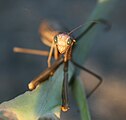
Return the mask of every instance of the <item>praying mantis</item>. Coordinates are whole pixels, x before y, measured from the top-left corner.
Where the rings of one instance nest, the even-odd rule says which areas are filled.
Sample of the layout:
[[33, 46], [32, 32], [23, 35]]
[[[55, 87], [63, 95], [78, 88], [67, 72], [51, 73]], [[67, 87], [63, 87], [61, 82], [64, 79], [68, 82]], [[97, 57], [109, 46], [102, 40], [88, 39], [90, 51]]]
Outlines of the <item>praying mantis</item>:
[[[109, 25], [106, 21], [102, 19], [98, 19], [91, 22], [84, 32], [80, 34], [77, 38], [74, 39], [71, 35], [71, 34], [82, 26], [83, 26], [83, 24], [77, 27], [71, 31], [67, 33], [54, 30], [48, 23], [47, 21], [42, 22], [41, 26], [40, 24], [39, 32], [41, 39], [42, 42], [46, 45], [50, 47], [50, 51], [36, 50], [24, 48], [15, 47], [13, 50], [18, 53], [26, 53], [31, 54], [48, 56], [47, 65], [48, 63], [48, 68], [44, 71], [36, 78], [30, 82], [28, 86], [30, 90], [34, 90], [40, 83], [46, 80], [47, 80], [47, 78], [53, 75], [55, 71], [58, 67], [60, 65], [63, 63], [64, 65], [64, 70], [63, 68], [64, 74], [62, 92], [62, 106], [61, 108], [63, 112], [68, 111], [69, 107], [68, 100], [68, 65], [70, 60], [74, 65], [83, 70], [87, 72], [96, 77], [99, 81], [95, 88], [91, 90], [87, 97], [91, 97], [89, 96], [99, 87], [102, 82], [102, 78], [98, 75], [84, 67], [72, 60], [72, 49], [77, 40], [79, 39], [87, 33], [95, 26], [100, 23], [109, 26]], [[55, 62], [51, 64], [51, 60], [53, 56], [55, 60]]]

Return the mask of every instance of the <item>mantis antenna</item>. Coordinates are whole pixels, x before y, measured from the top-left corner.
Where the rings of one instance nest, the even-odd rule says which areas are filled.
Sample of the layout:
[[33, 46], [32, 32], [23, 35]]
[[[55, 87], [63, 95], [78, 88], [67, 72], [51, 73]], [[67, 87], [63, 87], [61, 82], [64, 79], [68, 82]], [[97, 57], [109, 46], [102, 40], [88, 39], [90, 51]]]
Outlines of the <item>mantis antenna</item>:
[[[110, 23], [107, 23], [109, 22], [103, 19], [99, 19], [97, 20], [91, 21], [91, 24], [87, 27], [89, 28], [86, 28], [84, 32], [81, 34], [84, 34], [88, 32], [95, 24], [101, 23], [106, 25], [107, 27], [104, 29], [109, 30], [111, 27]], [[82, 24], [70, 31], [68, 34], [69, 36], [71, 34], [83, 26], [88, 24], [90, 23], [85, 23], [87, 24]], [[78, 36], [77, 38], [79, 38]]]

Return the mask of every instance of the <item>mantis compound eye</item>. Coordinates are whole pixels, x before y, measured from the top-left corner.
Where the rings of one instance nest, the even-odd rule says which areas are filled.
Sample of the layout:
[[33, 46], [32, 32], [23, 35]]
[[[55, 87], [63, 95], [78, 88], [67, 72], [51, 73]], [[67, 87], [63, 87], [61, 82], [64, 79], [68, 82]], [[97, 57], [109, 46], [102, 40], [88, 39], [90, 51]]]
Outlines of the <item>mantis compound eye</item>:
[[54, 43], [57, 43], [58, 41], [58, 39], [56, 35], [54, 38]]
[[72, 39], [70, 37], [67, 42], [67, 45], [71, 45], [72, 41]]

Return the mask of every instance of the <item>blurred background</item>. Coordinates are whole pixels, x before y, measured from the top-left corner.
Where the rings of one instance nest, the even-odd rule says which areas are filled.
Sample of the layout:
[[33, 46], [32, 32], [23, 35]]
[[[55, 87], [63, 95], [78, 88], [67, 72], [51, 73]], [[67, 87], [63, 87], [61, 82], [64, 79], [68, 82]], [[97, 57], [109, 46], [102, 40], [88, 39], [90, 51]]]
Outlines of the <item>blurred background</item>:
[[[97, 0], [52, 0], [54, 1], [46, 0], [32, 0], [28, 1], [24, 0], [0, 0], [0, 102], [6, 101], [11, 99], [23, 93], [27, 90], [27, 84], [36, 76], [47, 67], [46, 61], [47, 57], [38, 56], [22, 54], [16, 54], [12, 52], [14, 46], [29, 48], [45, 50], [49, 50], [49, 48], [42, 44], [38, 33], [38, 29], [41, 22], [46, 19], [53, 19], [62, 23], [70, 30], [83, 23], [86, 21], [92, 12], [96, 5]], [[109, 20], [112, 24], [112, 29], [108, 32], [101, 35], [97, 35], [95, 42], [86, 61], [85, 66], [93, 71], [103, 77], [104, 81], [96, 93], [92, 95], [88, 101], [89, 105], [89, 108], [91, 112], [92, 120], [126, 120], [126, 97], [125, 93], [126, 89], [126, 52], [126, 21], [126, 6], [126, 0], [121, 0], [117, 5], [110, 16]], [[80, 120], [78, 109], [74, 105], [74, 101], [72, 104], [72, 109], [67, 113], [62, 113], [62, 120]], [[93, 86], [97, 82], [92, 80], [92, 76], [86, 73], [82, 72], [81, 77], [87, 81], [85, 83], [88, 89]]]

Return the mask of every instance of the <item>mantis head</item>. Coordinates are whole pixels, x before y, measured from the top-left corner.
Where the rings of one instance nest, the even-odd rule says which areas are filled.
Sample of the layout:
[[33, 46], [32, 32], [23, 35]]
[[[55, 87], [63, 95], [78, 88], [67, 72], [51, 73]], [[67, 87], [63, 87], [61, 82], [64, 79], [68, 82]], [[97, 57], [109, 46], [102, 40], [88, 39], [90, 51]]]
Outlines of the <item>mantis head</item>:
[[57, 48], [60, 53], [61, 54], [65, 53], [71, 46], [72, 48], [72, 46], [76, 41], [69, 36], [69, 35], [65, 33], [61, 33], [57, 35], [54, 37], [54, 43], [56, 44]]

